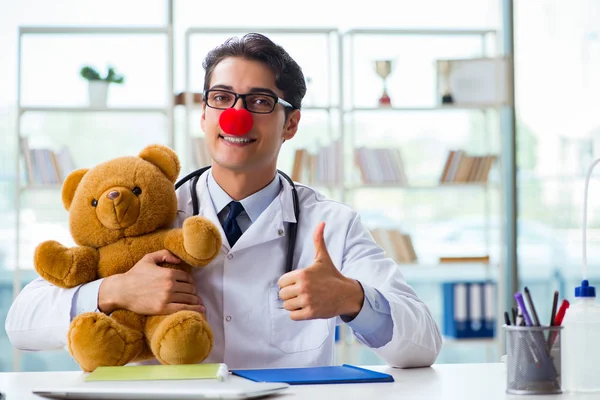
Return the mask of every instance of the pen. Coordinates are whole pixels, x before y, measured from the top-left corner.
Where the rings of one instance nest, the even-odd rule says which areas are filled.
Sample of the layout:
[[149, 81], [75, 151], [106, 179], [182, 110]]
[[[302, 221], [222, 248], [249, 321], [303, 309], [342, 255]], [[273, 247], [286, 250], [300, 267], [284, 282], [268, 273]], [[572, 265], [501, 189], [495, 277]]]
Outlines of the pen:
[[[555, 326], [555, 319], [557, 310], [558, 296], [559, 295], [558, 291], [555, 291], [553, 297], [553, 302], [551, 314], [550, 322], [549, 326]], [[547, 338], [547, 346], [550, 350], [552, 346], [554, 341], [555, 334], [554, 332], [550, 332]]]
[[525, 286], [524, 289], [525, 295], [531, 309], [531, 313], [533, 318], [533, 325], [536, 326], [540, 326], [540, 324], [538, 316], [532, 300], [531, 297], [529, 289]]
[[504, 317], [506, 325], [508, 326], [512, 325], [511, 324], [510, 318], [508, 312], [505, 311], [504, 313]]
[[[539, 333], [535, 334], [530, 333], [532, 349], [535, 354], [534, 346], [537, 351], [537, 356], [533, 358], [537, 359], [536, 363], [538, 363], [538, 367], [540, 366], [539, 361], [545, 360], [549, 358], [550, 356], [545, 345], [545, 341], [542, 334], [541, 338]], [[525, 320], [526, 326], [534, 326], [525, 306], [522, 293], [518, 292], [513, 295], [518, 304], [521, 312]]]
[[516, 292], [514, 296], [515, 300], [516, 300], [522, 315], [524, 319], [527, 326], [531, 326], [533, 325], [524, 303], [522, 294], [520, 292]]
[[555, 326], [560, 326], [562, 323], [566, 311], [570, 304], [569, 304], [568, 300], [564, 299], [563, 300], [556, 316], [555, 322]]
[[557, 309], [558, 298], [559, 292], [555, 290], [553, 298], [553, 302], [551, 314], [550, 322], [549, 326], [555, 326], [555, 321]]
[[[515, 325], [518, 326], [526, 326], [525, 321], [522, 314], [522, 310], [520, 306], [519, 305], [516, 309], [517, 316]], [[538, 367], [540, 366], [538, 357], [537, 357], [533, 348], [529, 346], [528, 345], [529, 352], [531, 356], [534, 363], [538, 365]]]
[[512, 321], [513, 325], [517, 325], [516, 320], [517, 322], [517, 311], [515, 307], [511, 308], [512, 314]]
[[522, 314], [521, 309], [518, 305], [515, 309], [516, 315], [517, 315], [516, 318], [515, 325], [518, 326], [525, 326], [525, 321]]
[[[555, 326], [561, 326], [565, 314], [570, 304], [569, 304], [568, 300], [564, 299], [563, 300], [559, 309], [556, 316], [554, 323]], [[557, 332], [553, 332], [551, 343], [551, 346], [553, 346], [555, 341], [558, 334]]]

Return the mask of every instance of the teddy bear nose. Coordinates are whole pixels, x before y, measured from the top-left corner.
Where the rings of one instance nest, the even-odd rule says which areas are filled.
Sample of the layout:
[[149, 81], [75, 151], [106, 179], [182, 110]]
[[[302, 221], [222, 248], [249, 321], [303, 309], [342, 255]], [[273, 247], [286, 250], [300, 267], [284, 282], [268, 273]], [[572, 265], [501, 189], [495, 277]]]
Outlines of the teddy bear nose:
[[110, 191], [107, 196], [110, 200], [114, 200], [119, 197], [120, 193], [117, 191]]

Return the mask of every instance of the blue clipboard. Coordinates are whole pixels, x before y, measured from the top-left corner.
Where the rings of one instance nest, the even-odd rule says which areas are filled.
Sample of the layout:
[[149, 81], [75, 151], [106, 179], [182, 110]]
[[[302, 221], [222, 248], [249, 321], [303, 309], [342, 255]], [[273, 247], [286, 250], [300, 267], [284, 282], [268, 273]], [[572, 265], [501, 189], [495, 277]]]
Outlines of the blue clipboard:
[[264, 369], [245, 369], [231, 370], [232, 374], [257, 382], [268, 382], [287, 383], [291, 385], [330, 384], [357, 383], [366, 383], [395, 382], [391, 375], [370, 370], [346, 364], [341, 366], [312, 367], [298, 368]]

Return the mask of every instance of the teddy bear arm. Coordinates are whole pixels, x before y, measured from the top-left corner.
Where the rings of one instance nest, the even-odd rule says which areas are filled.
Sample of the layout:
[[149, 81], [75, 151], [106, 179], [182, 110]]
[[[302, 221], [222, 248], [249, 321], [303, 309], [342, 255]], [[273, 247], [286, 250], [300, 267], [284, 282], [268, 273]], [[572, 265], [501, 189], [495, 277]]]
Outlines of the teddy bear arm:
[[182, 228], [169, 230], [166, 234], [165, 239], [165, 248], [190, 265], [196, 267], [206, 266], [216, 257], [221, 248], [222, 242], [220, 233], [214, 224], [204, 217], [195, 216], [185, 220]]
[[57, 286], [65, 288], [70, 288], [93, 281], [97, 278], [97, 273], [99, 258], [99, 254], [97, 250], [89, 247], [73, 247], [69, 248], [56, 241], [47, 241], [40, 244], [35, 250], [34, 259], [35, 268], [39, 275], [49, 282]]
[[173, 229], [168, 231], [164, 239], [164, 248], [168, 250], [172, 253], [177, 257], [182, 260], [186, 263], [192, 266], [204, 266], [208, 263], [204, 261], [199, 257], [195, 257], [186, 251], [184, 244], [183, 235], [182, 229]]

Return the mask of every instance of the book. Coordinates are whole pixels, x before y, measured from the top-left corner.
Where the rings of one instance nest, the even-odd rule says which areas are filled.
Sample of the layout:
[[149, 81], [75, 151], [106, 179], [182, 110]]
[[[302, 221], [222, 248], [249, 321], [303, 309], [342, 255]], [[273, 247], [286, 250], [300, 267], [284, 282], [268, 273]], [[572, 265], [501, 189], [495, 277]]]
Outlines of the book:
[[394, 382], [394, 378], [390, 375], [362, 368], [347, 364], [340, 366], [311, 367], [293, 368], [267, 369], [240, 369], [232, 370], [231, 373], [238, 376], [257, 382], [270, 382], [287, 383], [291, 385], [326, 384], [357, 383]]
[[134, 381], [157, 380], [173, 380], [196, 379], [213, 379], [224, 380], [229, 373], [227, 365], [222, 363], [216, 363], [212, 364], [195, 364], [173, 365], [147, 365], [125, 366], [102, 366], [97, 368], [86, 377], [84, 381]]

